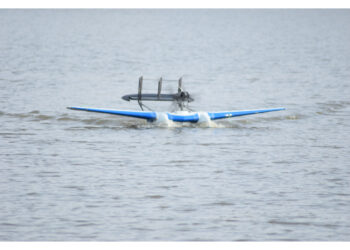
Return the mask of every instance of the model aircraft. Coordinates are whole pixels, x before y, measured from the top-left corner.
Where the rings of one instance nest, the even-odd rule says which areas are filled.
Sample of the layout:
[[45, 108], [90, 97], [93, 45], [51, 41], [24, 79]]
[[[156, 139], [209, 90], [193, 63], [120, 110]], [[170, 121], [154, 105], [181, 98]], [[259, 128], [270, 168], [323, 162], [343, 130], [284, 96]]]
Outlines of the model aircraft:
[[[143, 77], [141, 76], [139, 79], [138, 94], [125, 95], [121, 98], [127, 101], [137, 101], [142, 111], [136, 111], [118, 110], [94, 108], [74, 107], [66, 107], [69, 109], [83, 111], [103, 113], [136, 118], [147, 120], [149, 122], [169, 120], [176, 122], [185, 122], [198, 123], [221, 119], [230, 118], [240, 116], [250, 115], [275, 111], [285, 110], [285, 108], [274, 108], [250, 110], [231, 111], [211, 112], [195, 112], [188, 107], [189, 103], [195, 101], [188, 92], [183, 90], [182, 85], [182, 77], [178, 81], [178, 92], [171, 94], [161, 94], [163, 81], [177, 81], [175, 80], [163, 80], [161, 77], [158, 81], [158, 92], [155, 94], [142, 94]], [[173, 112], [156, 112], [152, 110], [143, 103], [143, 101], [162, 101], [175, 102], [177, 105], [177, 110]], [[150, 111], [143, 111], [145, 107]]]

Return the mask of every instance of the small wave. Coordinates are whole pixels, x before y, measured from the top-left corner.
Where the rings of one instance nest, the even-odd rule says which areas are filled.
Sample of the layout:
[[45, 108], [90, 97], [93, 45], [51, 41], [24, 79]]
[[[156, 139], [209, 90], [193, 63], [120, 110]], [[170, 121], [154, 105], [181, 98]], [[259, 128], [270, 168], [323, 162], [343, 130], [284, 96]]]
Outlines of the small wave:
[[233, 206], [234, 204], [235, 203], [224, 201], [218, 201], [220, 202], [216, 202], [208, 204], [206, 205], [210, 206]]
[[0, 115], [2, 116], [6, 116], [16, 118], [32, 118], [36, 120], [46, 120], [53, 119], [56, 117], [54, 116], [42, 114], [37, 110], [34, 110], [26, 113], [9, 113], [1, 111], [0, 110]]
[[118, 123], [120, 120], [118, 122], [118, 117], [116, 120], [116, 117], [106, 118], [89, 118], [87, 119], [74, 116], [70, 116], [66, 114], [64, 114], [60, 116], [55, 118], [57, 121], [62, 122], [80, 122], [91, 125], [105, 125]]
[[319, 106], [320, 110], [316, 112], [317, 114], [324, 115], [334, 114], [334, 113], [342, 110], [350, 106], [350, 102], [348, 101], [328, 101], [330, 102], [325, 102], [315, 103]]
[[165, 197], [161, 195], [148, 195], [146, 196], [145, 197], [145, 198], [154, 199], [160, 199]]
[[304, 226], [308, 226], [312, 224], [309, 222], [304, 222], [288, 221], [273, 220], [269, 220], [268, 223], [273, 224], [289, 225]]
[[275, 121], [292, 120], [297, 120], [301, 119], [306, 118], [306, 115], [294, 114], [292, 115], [286, 115], [278, 116], [264, 117], [254, 118], [254, 122], [256, 120], [267, 122]]
[[35, 119], [38, 120], [50, 120], [54, 119], [54, 116], [45, 115], [41, 115], [39, 114], [35, 116]]
[[322, 227], [331, 228], [335, 228], [339, 227], [338, 225], [334, 224], [323, 223], [307, 222], [290, 221], [280, 220], [269, 220], [268, 223], [273, 224], [278, 224], [288, 226], [313, 226]]

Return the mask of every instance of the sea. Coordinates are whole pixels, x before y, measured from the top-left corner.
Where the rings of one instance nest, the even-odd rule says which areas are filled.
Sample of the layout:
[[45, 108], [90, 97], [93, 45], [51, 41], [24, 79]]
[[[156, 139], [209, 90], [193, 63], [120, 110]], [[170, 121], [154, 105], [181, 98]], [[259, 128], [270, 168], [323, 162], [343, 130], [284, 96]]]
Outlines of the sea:
[[[0, 9], [0, 241], [350, 241], [350, 9]], [[165, 126], [138, 119], [105, 114], [74, 111], [65, 108], [71, 106], [131, 110], [139, 110], [138, 102], [125, 102], [120, 96], [137, 93], [139, 76], [144, 78], [143, 93], [156, 93], [159, 78], [172, 81], [164, 81], [162, 91], [166, 93], [177, 92], [177, 80], [182, 76], [183, 86], [195, 100], [189, 107], [197, 111], [224, 111], [284, 107], [284, 111], [218, 120], [207, 125], [174, 123]], [[148, 107], [157, 111], [172, 110], [174, 103], [148, 103]]]

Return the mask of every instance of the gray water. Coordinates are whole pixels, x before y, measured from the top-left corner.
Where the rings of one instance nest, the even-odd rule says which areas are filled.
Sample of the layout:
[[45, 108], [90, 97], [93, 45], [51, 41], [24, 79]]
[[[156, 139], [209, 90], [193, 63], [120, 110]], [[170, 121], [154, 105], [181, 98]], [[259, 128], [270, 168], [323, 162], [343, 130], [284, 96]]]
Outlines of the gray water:
[[[214, 241], [298, 240], [350, 241], [350, 10], [0, 10], [0, 241], [102, 241], [182, 241], [203, 240]], [[137, 103], [123, 101], [120, 96], [137, 92], [137, 82], [140, 77], [176, 79], [183, 75], [184, 87], [197, 99], [190, 108], [200, 111], [213, 111], [284, 107], [286, 111], [234, 118], [216, 122], [216, 127], [183, 126], [162, 127], [135, 119], [67, 110], [66, 106], [78, 106], [138, 110]], [[144, 82], [145, 90], [156, 91], [156, 82]], [[159, 107], [150, 104], [156, 109], [170, 109], [172, 104], [164, 104]]]

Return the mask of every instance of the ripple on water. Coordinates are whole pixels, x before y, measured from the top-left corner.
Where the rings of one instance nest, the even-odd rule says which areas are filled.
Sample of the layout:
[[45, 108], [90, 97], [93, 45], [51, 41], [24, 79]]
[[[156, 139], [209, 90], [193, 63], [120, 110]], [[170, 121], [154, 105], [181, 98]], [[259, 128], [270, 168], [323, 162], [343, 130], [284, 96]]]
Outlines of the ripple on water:
[[165, 197], [161, 195], [160, 195], [146, 195], [145, 198], [152, 199], [160, 199]]

